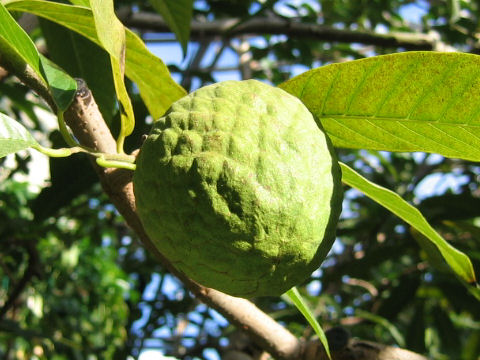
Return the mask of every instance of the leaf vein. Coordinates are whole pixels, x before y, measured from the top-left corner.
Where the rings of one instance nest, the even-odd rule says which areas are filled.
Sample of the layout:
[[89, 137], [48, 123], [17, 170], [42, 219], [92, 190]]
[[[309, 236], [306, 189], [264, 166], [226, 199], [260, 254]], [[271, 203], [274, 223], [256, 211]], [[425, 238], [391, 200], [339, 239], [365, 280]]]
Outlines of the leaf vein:
[[376, 117], [378, 113], [379, 113], [386, 102], [388, 101], [395, 91], [402, 83], [401, 78], [405, 78], [417, 68], [420, 64], [421, 60], [423, 60], [422, 58], [418, 57], [416, 57], [408, 66], [408, 67], [406, 71], [400, 71], [398, 75], [396, 77], [394, 82], [394, 86], [391, 87], [387, 92], [372, 116]]
[[375, 61], [369, 68], [365, 69], [364, 70], [362, 78], [358, 83], [354, 90], [352, 91], [350, 96], [348, 100], [347, 99], [347, 104], [345, 112], [348, 113], [350, 110], [351, 105], [357, 96], [363, 86], [366, 82], [367, 78], [381, 65], [381, 61]]
[[338, 81], [338, 79], [340, 75], [342, 67], [341, 66], [337, 66], [337, 71], [332, 81], [331, 82], [329, 87], [324, 97], [321, 108], [320, 109], [320, 113], [321, 115], [324, 114], [325, 106], [328, 98], [334, 86]]
[[424, 89], [422, 93], [417, 100], [410, 110], [407, 116], [407, 118], [409, 118], [431, 92], [434, 87], [438, 84], [442, 82], [449, 74], [451, 69], [458, 64], [454, 62], [452, 62], [452, 63], [448, 65], [446, 69], [440, 74], [437, 77], [428, 87]]

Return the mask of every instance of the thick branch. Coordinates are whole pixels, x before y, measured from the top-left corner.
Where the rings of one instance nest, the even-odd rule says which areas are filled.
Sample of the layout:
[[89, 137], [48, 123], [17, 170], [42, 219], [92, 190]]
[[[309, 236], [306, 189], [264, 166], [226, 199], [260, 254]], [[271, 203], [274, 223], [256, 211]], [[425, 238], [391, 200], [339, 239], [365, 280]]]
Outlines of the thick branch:
[[[215, 37], [237, 37], [243, 35], [285, 35], [291, 38], [314, 39], [320, 41], [355, 43], [385, 47], [404, 48], [408, 50], [435, 50], [438, 40], [434, 36], [418, 33], [412, 33], [402, 32], [385, 34], [363, 31], [355, 31], [344, 29], [339, 29], [328, 26], [312, 23], [302, 23], [279, 18], [254, 18], [229, 30], [238, 23], [238, 19], [218, 20], [209, 22], [191, 21], [191, 39]], [[171, 33], [170, 29], [159, 15], [145, 12], [135, 12], [137, 13], [122, 14], [121, 19], [126, 26], [141, 30], [162, 33]]]
[[[331, 350], [332, 360], [427, 360], [427, 358], [419, 354], [407, 350], [392, 346], [385, 345], [373, 342], [353, 338], [341, 339], [346, 341], [340, 346], [334, 343], [339, 339], [332, 339], [328, 336], [329, 332], [327, 330], [327, 338], [328, 338]], [[306, 344], [303, 360], [328, 360], [328, 358], [323, 347], [317, 339]]]

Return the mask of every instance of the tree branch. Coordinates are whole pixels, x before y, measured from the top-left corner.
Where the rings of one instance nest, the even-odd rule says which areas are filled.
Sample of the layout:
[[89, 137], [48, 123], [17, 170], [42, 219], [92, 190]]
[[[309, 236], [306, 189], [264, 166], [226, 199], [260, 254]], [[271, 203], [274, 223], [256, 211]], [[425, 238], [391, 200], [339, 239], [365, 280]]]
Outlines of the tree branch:
[[[292, 334], [259, 309], [251, 302], [245, 299], [237, 298], [227, 295], [216, 290], [204, 287], [193, 281], [177, 270], [172, 265], [156, 248], [145, 232], [136, 212], [136, 206], [134, 197], [131, 171], [120, 169], [108, 169], [100, 167], [95, 164], [95, 168], [105, 191], [114, 205], [123, 216], [128, 224], [140, 238], [147, 250], [161, 262], [163, 266], [180, 279], [188, 289], [202, 301], [218, 311], [233, 324], [251, 335], [257, 343], [278, 359], [298, 359], [301, 351], [301, 342]], [[85, 87], [85, 83], [80, 83], [78, 92], [73, 104], [65, 115], [65, 119], [79, 141], [89, 147], [94, 147], [98, 150], [110, 152], [115, 149], [115, 142], [98, 109], [89, 90]]]
[[[318, 355], [323, 351], [318, 342], [310, 342], [306, 344], [300, 340], [249, 301], [245, 299], [230, 296], [213, 289], [207, 288], [193, 281], [174, 268], [170, 262], [156, 248], [145, 232], [137, 214], [132, 181], [132, 172], [124, 169], [108, 169], [100, 167], [92, 161], [94, 167], [100, 179], [102, 186], [112, 202], [128, 224], [139, 237], [148, 251], [159, 260], [164, 267], [180, 279], [189, 290], [198, 298], [209, 306], [215, 309], [229, 320], [231, 324], [248, 333], [255, 343], [267, 351], [275, 358], [281, 360], [302, 359], [306, 360], [322, 358]], [[103, 119], [90, 91], [84, 82], [79, 81], [79, 87], [74, 101], [64, 116], [66, 121], [81, 144], [105, 153], [115, 153], [116, 143]], [[31, 71], [27, 68], [22, 71], [18, 69], [10, 69], [20, 80], [39, 93], [54, 111], [55, 107], [50, 93], [41, 80]], [[421, 356], [404, 350], [377, 345], [376, 357], [351, 357], [347, 359], [372, 360], [384, 360], [388, 359], [409, 360], [425, 360]], [[385, 357], [382, 355], [385, 350], [392, 351], [400, 350], [405, 352]], [[0, 66], [8, 67], [4, 58], [0, 57]], [[334, 357], [335, 360], [345, 360], [345, 357]], [[408, 357], [403, 354], [413, 354], [418, 357]]]
[[[419, 354], [407, 350], [392, 346], [385, 345], [373, 342], [351, 338], [353, 339], [348, 339], [345, 345], [337, 349], [331, 349], [332, 360], [428, 360], [427, 358]], [[303, 360], [329, 360], [322, 346], [319, 341], [315, 340], [308, 343], [304, 354]]]
[[[434, 35], [403, 32], [394, 32], [387, 34], [382, 34], [364, 31], [354, 31], [346, 29], [339, 29], [315, 23], [302, 23], [281, 18], [254, 18], [236, 26], [238, 19], [218, 20], [208, 22], [192, 21], [191, 26], [191, 39], [219, 37], [229, 38], [244, 35], [285, 35], [290, 38], [313, 39], [320, 41], [354, 43], [359, 43], [384, 47], [403, 48], [410, 50], [433, 50], [437, 48], [438, 40]], [[120, 15], [120, 20], [127, 26], [141, 30], [162, 33], [172, 33], [160, 15], [144, 12], [131, 12]]]

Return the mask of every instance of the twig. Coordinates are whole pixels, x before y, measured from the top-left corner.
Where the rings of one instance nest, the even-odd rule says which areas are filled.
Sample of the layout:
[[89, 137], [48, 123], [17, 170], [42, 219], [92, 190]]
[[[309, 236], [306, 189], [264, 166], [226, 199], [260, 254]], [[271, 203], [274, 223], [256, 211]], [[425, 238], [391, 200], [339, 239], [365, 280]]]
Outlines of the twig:
[[26, 247], [29, 255], [27, 267], [22, 277], [19, 281], [15, 286], [7, 300], [5, 302], [2, 308], [0, 308], [0, 320], [4, 317], [10, 308], [15, 304], [17, 300], [33, 277], [38, 271], [38, 264], [39, 260], [38, 255], [35, 248], [33, 244], [28, 243]]
[[183, 73], [183, 78], [181, 84], [184, 89], [190, 90], [192, 83], [192, 69], [199, 68], [200, 64], [206, 53], [210, 45], [210, 41], [200, 41], [199, 46], [194, 56], [191, 60], [187, 68]]
[[[314, 23], [305, 23], [279, 18], [264, 17], [251, 19], [237, 26], [239, 19], [218, 20], [206, 22], [192, 21], [191, 26], [191, 39], [215, 37], [229, 38], [252, 34], [259, 35], [286, 35], [290, 38], [315, 39], [320, 41], [354, 43], [359, 43], [384, 47], [404, 48], [408, 50], [434, 50], [438, 45], [439, 41], [435, 36], [428, 34], [401, 32], [382, 34], [365, 31], [341, 29]], [[160, 15], [144, 12], [133, 12], [121, 18], [122, 22], [127, 26], [147, 31], [170, 33], [171, 31]]]

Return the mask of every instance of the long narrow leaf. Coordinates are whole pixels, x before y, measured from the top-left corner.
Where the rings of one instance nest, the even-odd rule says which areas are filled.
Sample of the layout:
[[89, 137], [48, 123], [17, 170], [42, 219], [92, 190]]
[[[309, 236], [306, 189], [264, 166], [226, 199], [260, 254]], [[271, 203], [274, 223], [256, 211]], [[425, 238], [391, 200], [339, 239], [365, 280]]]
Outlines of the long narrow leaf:
[[90, 0], [90, 4], [93, 15], [97, 37], [104, 48], [110, 55], [111, 65], [115, 88], [118, 100], [121, 105], [121, 125], [120, 132], [117, 143], [117, 152], [123, 152], [123, 144], [124, 138], [132, 133], [135, 123], [133, 109], [124, 81], [126, 41], [125, 34], [125, 28], [118, 19], [115, 14], [112, 0]]
[[327, 338], [322, 328], [321, 328], [312, 312], [304, 301], [297, 288], [293, 286], [293, 288], [287, 291], [286, 294], [305, 318], [312, 327], [319, 338], [320, 341], [324, 347], [328, 357], [331, 359], [331, 355], [330, 352]]
[[105, 50], [118, 61], [119, 61], [122, 68], [125, 54], [125, 29], [121, 22], [118, 19], [115, 14], [112, 0], [90, 0], [90, 6], [93, 15], [97, 37]]
[[[174, 101], [186, 95], [185, 90], [173, 81], [165, 64], [148, 50], [142, 40], [130, 30], [126, 29], [126, 55], [125, 72], [127, 76], [138, 85], [140, 94], [153, 118], [159, 118]], [[34, 0], [11, 1], [6, 5], [8, 10], [29, 12], [57, 23], [78, 33], [101, 46], [100, 42], [96, 34], [92, 11], [86, 7], [69, 5], [46, 1]]]
[[281, 84], [281, 88], [301, 99], [310, 111], [314, 114], [337, 147], [397, 151], [420, 151], [440, 154], [449, 157], [480, 161], [480, 56], [460, 53], [408, 52], [329, 65], [308, 71]]
[[342, 181], [346, 184], [360, 191], [399, 217], [418, 231], [431, 241], [436, 247], [450, 267], [460, 278], [470, 284], [476, 284], [476, 279], [473, 267], [471, 262], [467, 255], [453, 247], [438, 234], [425, 219], [418, 209], [408, 203], [397, 194], [389, 190], [371, 182], [356, 172], [345, 164], [340, 163], [342, 171]]
[[69, 2], [75, 5], [83, 6], [88, 7], [90, 7], [90, 1], [88, 0], [69, 0]]

